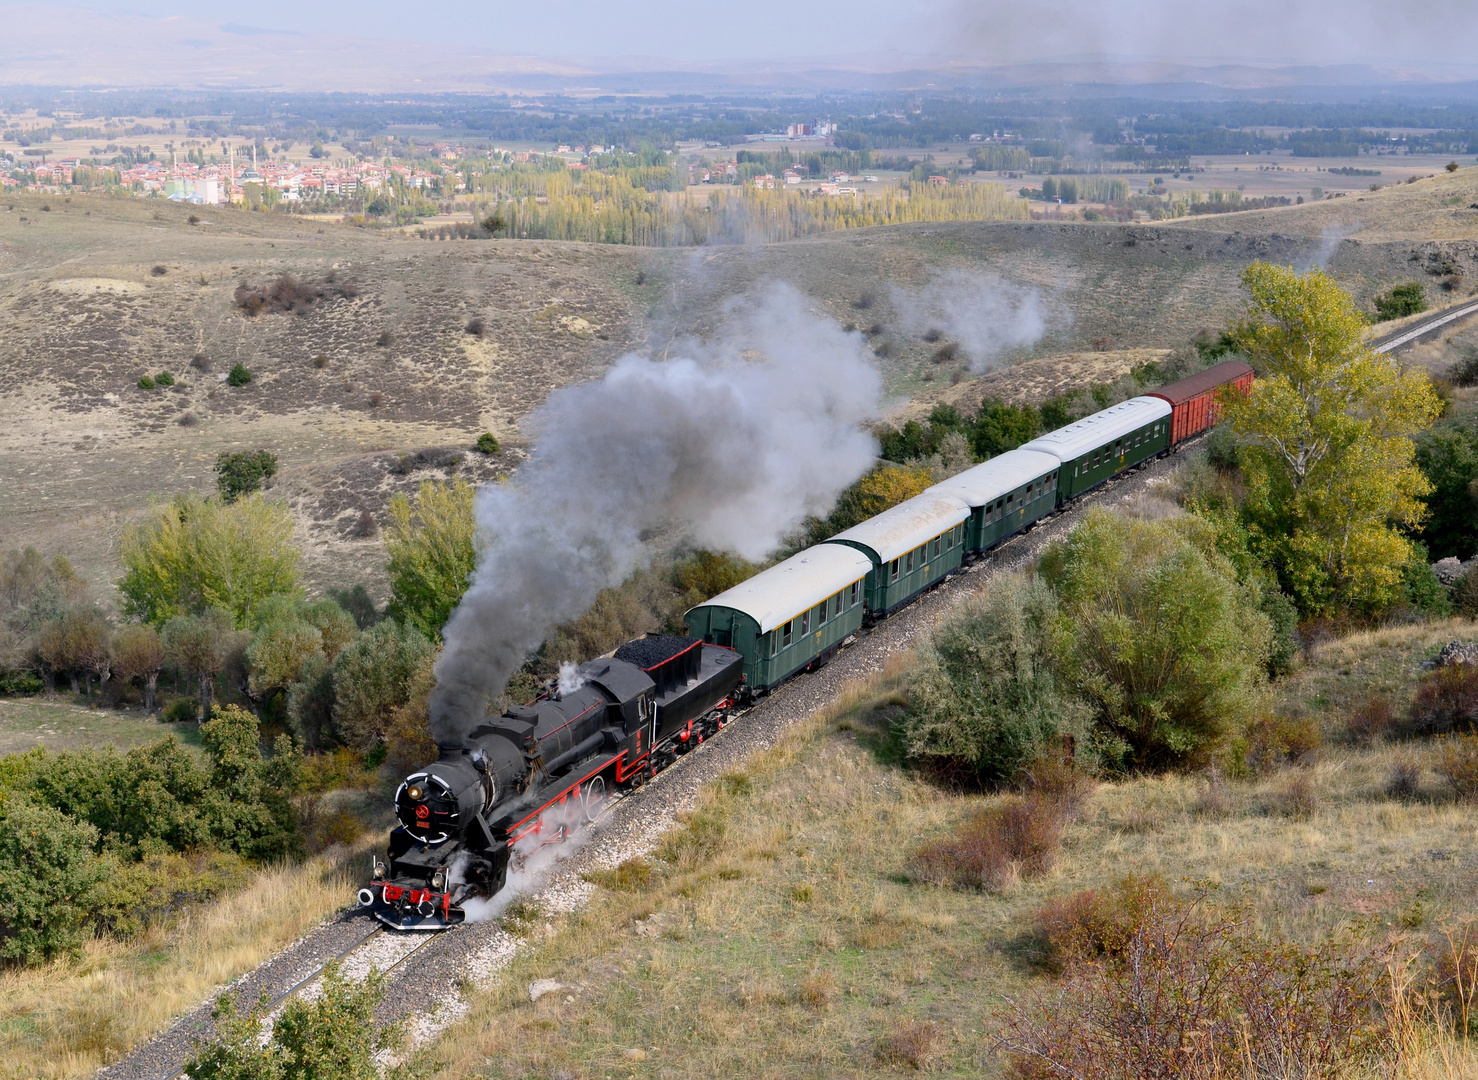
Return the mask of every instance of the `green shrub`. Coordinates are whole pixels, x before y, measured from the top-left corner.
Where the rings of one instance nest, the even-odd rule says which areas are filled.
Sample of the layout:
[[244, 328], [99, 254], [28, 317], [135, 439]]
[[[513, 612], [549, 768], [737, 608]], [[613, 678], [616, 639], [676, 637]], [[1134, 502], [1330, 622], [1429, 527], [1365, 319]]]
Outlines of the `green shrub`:
[[13, 670], [0, 673], [0, 694], [21, 696], [41, 693], [45, 688], [45, 684], [41, 677], [31, 670]]
[[172, 373], [167, 370], [164, 370], [154, 377], [155, 383], [161, 387], [170, 387], [175, 385], [176, 381]]
[[240, 387], [248, 384], [253, 380], [252, 372], [243, 364], [238, 362], [231, 368], [226, 381], [231, 387]]
[[224, 452], [218, 456], [215, 468], [218, 488], [224, 501], [232, 502], [241, 497], [261, 489], [265, 481], [275, 476], [278, 468], [277, 456], [264, 449], [253, 452]]
[[413, 627], [404, 627], [392, 620], [385, 620], [364, 633], [341, 653], [334, 667], [333, 683], [334, 701], [332, 709], [334, 728], [338, 738], [351, 748], [367, 752], [386, 735], [393, 711], [407, 702], [411, 681], [421, 663], [433, 650], [431, 643]]
[[477, 452], [487, 455], [495, 455], [499, 453], [500, 447], [498, 439], [490, 433], [484, 432], [477, 438], [474, 448]]
[[1255, 711], [1271, 651], [1270, 619], [1258, 610], [1258, 590], [1239, 583], [1233, 563], [1218, 551], [1215, 525], [1193, 514], [1155, 521], [1130, 520], [1094, 509], [1064, 541], [1052, 545], [1042, 557], [1042, 574], [1058, 593], [1057, 656], [1060, 669], [1093, 710], [1101, 750], [1112, 765], [1127, 768], [1183, 767], [1205, 762]]
[[138, 387], [142, 389], [149, 390], [154, 389], [156, 385], [155, 381], [150, 375], [143, 375], [138, 381]]
[[1293, 600], [1273, 583], [1267, 581], [1261, 588], [1259, 610], [1268, 618], [1271, 628], [1271, 634], [1267, 668], [1270, 677], [1278, 678], [1291, 673], [1298, 661], [1300, 646], [1298, 635], [1298, 612]]
[[1051, 637], [1057, 617], [1056, 597], [1044, 582], [1019, 575], [1000, 575], [986, 591], [961, 603], [924, 641], [910, 679], [908, 708], [901, 725], [907, 755], [938, 773], [977, 784], [1014, 781], [1021, 769], [1061, 735], [1074, 734], [1085, 744], [1087, 708], [1070, 694], [1063, 692], [1054, 673]]
[[181, 697], [172, 702], [162, 713], [162, 721], [169, 723], [177, 723], [194, 722], [200, 719], [200, 706], [198, 700], [190, 697]]
[[28, 965], [78, 951], [84, 938], [84, 923], [111, 873], [108, 863], [93, 856], [98, 837], [96, 828], [73, 818], [52, 807], [12, 799], [0, 804], [0, 958]]
[[1374, 303], [1379, 321], [1387, 321], [1401, 318], [1425, 311], [1427, 307], [1424, 288], [1421, 284], [1413, 282], [1393, 287], [1390, 291], [1375, 298]]
[[1478, 619], [1478, 573], [1470, 571], [1461, 578], [1453, 588], [1452, 597], [1452, 603], [1458, 614], [1469, 619]]
[[1428, 561], [1429, 557], [1426, 546], [1419, 541], [1411, 544], [1411, 556], [1402, 568], [1402, 578], [1406, 601], [1413, 607], [1432, 617], [1445, 617], [1453, 614], [1453, 604], [1446, 589], [1437, 578]]
[[30, 802], [56, 811], [93, 829], [93, 847], [129, 862], [158, 853], [222, 849], [256, 860], [278, 859], [299, 849], [297, 823], [288, 799], [297, 789], [301, 758], [286, 736], [280, 736], [269, 759], [263, 757], [258, 744], [258, 720], [237, 706], [216, 707], [200, 731], [211, 764], [204, 766], [173, 737], [122, 754], [111, 748], [49, 752], [39, 749], [10, 759], [2, 784]]
[[[347, 979], [334, 962], [324, 972], [321, 995], [309, 1002], [298, 996], [287, 1002], [273, 1024], [270, 1038], [263, 1045], [260, 1035], [271, 1006], [266, 990], [254, 1008], [239, 1014], [229, 993], [219, 996], [215, 1009], [217, 1042], [196, 1045], [194, 1055], [184, 1069], [195, 1080], [379, 1080], [382, 1076], [374, 1055], [397, 1046], [401, 1030], [394, 1025], [379, 1026], [373, 1013], [386, 994], [385, 974], [373, 971], [361, 984]], [[387, 1070], [384, 1076], [392, 1080], [408, 1075], [404, 1067]]]

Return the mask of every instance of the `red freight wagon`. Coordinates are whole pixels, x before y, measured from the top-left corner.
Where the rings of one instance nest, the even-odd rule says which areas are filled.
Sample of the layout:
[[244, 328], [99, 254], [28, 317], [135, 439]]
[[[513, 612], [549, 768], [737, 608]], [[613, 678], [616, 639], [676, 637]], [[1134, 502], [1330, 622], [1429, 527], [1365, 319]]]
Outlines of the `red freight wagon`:
[[1191, 376], [1163, 386], [1147, 395], [1161, 398], [1172, 405], [1170, 442], [1172, 446], [1213, 426], [1219, 418], [1220, 409], [1216, 400], [1217, 392], [1225, 386], [1234, 386], [1241, 391], [1249, 390], [1254, 376], [1253, 369], [1244, 362], [1233, 360], [1224, 362]]

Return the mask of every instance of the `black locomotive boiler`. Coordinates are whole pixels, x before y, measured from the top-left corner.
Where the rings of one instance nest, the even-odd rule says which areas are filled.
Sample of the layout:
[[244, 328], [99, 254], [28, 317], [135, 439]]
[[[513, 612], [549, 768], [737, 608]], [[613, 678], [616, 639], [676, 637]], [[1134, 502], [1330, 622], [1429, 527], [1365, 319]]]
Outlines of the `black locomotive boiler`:
[[732, 649], [674, 635], [646, 635], [578, 668], [534, 701], [476, 725], [460, 744], [440, 746], [437, 760], [404, 779], [394, 799], [398, 825], [391, 833], [387, 862], [376, 861], [373, 880], [359, 892], [360, 903], [384, 923], [400, 930], [438, 930], [466, 920], [466, 903], [492, 897], [504, 887], [511, 862], [546, 844], [565, 841], [573, 827], [593, 820], [615, 789], [637, 786], [723, 727], [742, 679], [743, 659]]

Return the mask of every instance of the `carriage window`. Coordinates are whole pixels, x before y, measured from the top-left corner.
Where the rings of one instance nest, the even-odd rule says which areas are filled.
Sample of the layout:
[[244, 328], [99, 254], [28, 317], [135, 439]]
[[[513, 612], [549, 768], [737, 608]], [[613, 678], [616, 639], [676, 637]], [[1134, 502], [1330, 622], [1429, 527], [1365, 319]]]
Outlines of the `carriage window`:
[[942, 549], [942, 536], [940, 537], [936, 537], [933, 542], [933, 556], [937, 558], [940, 554]]
[[773, 657], [778, 653], [779, 635], [773, 631], [765, 635], [766, 643], [767, 648], [761, 651], [767, 651], [769, 657]]
[[801, 617], [800, 634], [803, 636], [809, 633], [811, 622], [811, 611], [806, 611]]
[[851, 589], [850, 604], [855, 605], [859, 602], [861, 581], [852, 583]]
[[789, 620], [783, 626], [781, 647], [789, 647], [792, 643], [793, 628], [794, 620]]
[[833, 614], [838, 616], [842, 613], [843, 607], [843, 594], [840, 592], [833, 597], [834, 607]]
[[891, 565], [890, 580], [897, 581], [899, 574], [899, 569], [900, 559], [893, 559]]
[[[951, 529], [944, 537], [944, 550], [952, 550], [955, 536], [955, 529]], [[936, 540], [936, 545], [939, 543]]]
[[825, 600], [819, 605], [818, 612], [817, 625], [821, 626], [825, 624], [828, 618], [829, 600]]
[[914, 552], [910, 551], [905, 557], [905, 563], [904, 572], [908, 573], [912, 572], [914, 565]]

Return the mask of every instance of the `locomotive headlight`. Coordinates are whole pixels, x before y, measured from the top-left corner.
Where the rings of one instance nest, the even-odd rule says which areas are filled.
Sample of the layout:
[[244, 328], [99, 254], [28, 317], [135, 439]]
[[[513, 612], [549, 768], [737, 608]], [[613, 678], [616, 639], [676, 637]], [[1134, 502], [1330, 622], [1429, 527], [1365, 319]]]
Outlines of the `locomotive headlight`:
[[411, 785], [407, 790], [407, 796], [413, 801], [419, 801], [424, 797], [425, 793], [424, 789], [418, 785]]
[[439, 871], [433, 875], [431, 880], [432, 888], [439, 892], [444, 889], [446, 880], [444, 872]]

